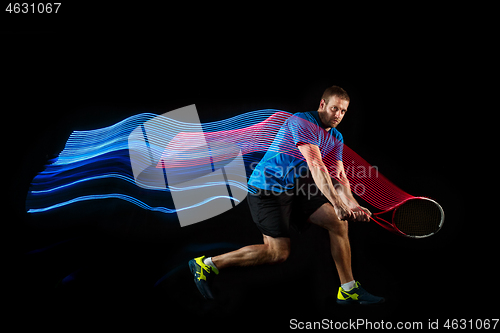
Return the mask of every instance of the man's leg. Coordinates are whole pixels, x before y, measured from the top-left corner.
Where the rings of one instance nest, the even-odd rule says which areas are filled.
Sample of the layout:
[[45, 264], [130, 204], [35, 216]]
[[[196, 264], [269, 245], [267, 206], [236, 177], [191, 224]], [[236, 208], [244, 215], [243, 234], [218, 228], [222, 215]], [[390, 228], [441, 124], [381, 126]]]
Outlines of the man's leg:
[[210, 285], [214, 274], [219, 274], [219, 270], [231, 266], [247, 266], [265, 264], [274, 264], [282, 262], [288, 258], [290, 251], [290, 239], [285, 237], [274, 238], [269, 236], [264, 235], [264, 244], [253, 245], [244, 247], [238, 250], [234, 251], [210, 258], [200, 257], [190, 260], [188, 264], [191, 271], [195, 278], [196, 285], [201, 294], [207, 299], [214, 299]]
[[[355, 303], [365, 305], [384, 303], [385, 298], [372, 295], [365, 290], [361, 286], [359, 282], [354, 281], [351, 266], [351, 253], [348, 235], [348, 221], [339, 220], [333, 206], [329, 203], [325, 203], [310, 216], [309, 222], [316, 224], [328, 230], [330, 238], [330, 244], [332, 256], [335, 262], [342, 286], [339, 289], [337, 295], [337, 303], [342, 304], [351, 304]], [[344, 284], [350, 285], [344, 289]]]
[[250, 245], [231, 252], [212, 257], [212, 261], [219, 270], [227, 267], [236, 266], [248, 266], [266, 264], [274, 264], [282, 262], [288, 258], [290, 251], [290, 238], [282, 237], [274, 238], [263, 234], [264, 244]]
[[328, 230], [330, 238], [331, 253], [337, 268], [341, 283], [343, 284], [354, 280], [351, 267], [351, 252], [348, 234], [348, 221], [339, 220], [333, 206], [329, 203], [325, 203], [312, 214], [309, 218], [309, 222], [322, 227]]

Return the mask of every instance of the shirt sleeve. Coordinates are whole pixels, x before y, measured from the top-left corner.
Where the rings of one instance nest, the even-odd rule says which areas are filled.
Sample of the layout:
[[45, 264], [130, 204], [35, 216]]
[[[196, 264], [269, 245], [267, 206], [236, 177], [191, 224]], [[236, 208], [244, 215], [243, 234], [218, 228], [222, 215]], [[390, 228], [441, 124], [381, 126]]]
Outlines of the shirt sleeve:
[[291, 139], [296, 147], [301, 144], [312, 144], [318, 146], [320, 145], [319, 138], [319, 126], [297, 115], [294, 115], [287, 120], [287, 125], [290, 131]]

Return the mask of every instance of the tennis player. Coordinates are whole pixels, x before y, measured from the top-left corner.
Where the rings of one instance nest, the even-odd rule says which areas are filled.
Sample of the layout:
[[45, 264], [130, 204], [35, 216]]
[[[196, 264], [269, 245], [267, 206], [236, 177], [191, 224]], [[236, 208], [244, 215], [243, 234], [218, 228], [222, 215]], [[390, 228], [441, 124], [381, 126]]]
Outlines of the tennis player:
[[[356, 303], [365, 305], [382, 303], [384, 298], [371, 295], [354, 279], [351, 267], [351, 252], [348, 234], [348, 221], [368, 221], [371, 214], [368, 209], [359, 206], [352, 194], [342, 163], [343, 138], [340, 132], [336, 129], [346, 114], [350, 100], [345, 90], [337, 86], [326, 88], [319, 105], [318, 111], [297, 113], [287, 119], [280, 129], [269, 149], [253, 171], [249, 181], [249, 194], [247, 198], [253, 220], [263, 235], [263, 244], [250, 245], [231, 252], [212, 257], [203, 256], [189, 260], [189, 267], [194, 276], [196, 285], [203, 296], [207, 299], [214, 299], [210, 286], [214, 276], [226, 267], [271, 264], [278, 264], [285, 261], [290, 255], [290, 226], [302, 231], [308, 222], [326, 229], [329, 233], [331, 253], [339, 275], [341, 284], [337, 294], [337, 303], [342, 304]], [[336, 176], [331, 178], [329, 171]]]

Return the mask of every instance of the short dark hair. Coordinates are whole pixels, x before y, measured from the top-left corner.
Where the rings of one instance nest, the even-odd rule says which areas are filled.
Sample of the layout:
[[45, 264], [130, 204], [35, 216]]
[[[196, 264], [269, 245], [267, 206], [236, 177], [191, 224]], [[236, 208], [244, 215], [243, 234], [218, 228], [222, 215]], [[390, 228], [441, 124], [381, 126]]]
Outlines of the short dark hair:
[[350, 102], [350, 99], [346, 91], [342, 88], [334, 85], [326, 89], [323, 94], [322, 99], [324, 99], [326, 104], [328, 104], [330, 98], [333, 96], [343, 99], [349, 102]]

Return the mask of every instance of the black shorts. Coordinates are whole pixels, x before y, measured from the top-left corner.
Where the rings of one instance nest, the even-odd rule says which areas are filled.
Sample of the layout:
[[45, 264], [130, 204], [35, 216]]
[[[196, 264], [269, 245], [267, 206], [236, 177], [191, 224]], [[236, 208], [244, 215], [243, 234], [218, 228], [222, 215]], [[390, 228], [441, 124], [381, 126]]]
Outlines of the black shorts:
[[316, 210], [329, 201], [321, 192], [309, 175], [296, 180], [295, 188], [281, 193], [255, 188], [257, 195], [250, 192], [247, 198], [253, 220], [259, 229], [263, 234], [274, 238], [281, 237], [290, 237], [289, 229], [292, 227], [299, 232], [303, 231], [308, 225], [308, 219]]

